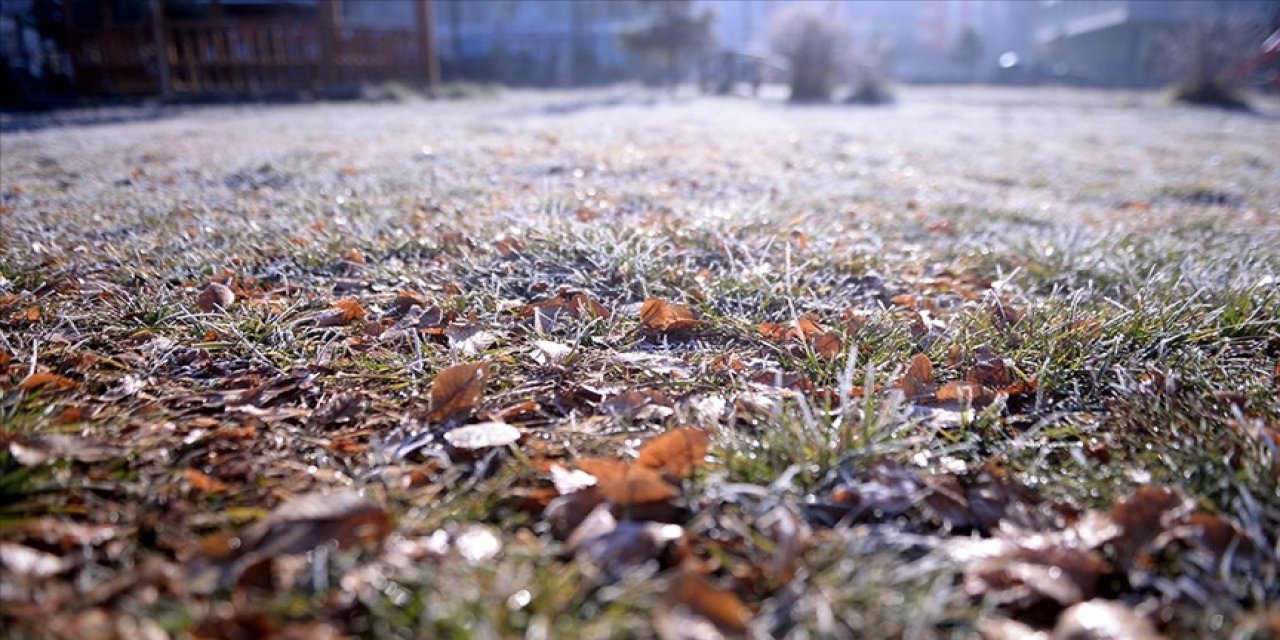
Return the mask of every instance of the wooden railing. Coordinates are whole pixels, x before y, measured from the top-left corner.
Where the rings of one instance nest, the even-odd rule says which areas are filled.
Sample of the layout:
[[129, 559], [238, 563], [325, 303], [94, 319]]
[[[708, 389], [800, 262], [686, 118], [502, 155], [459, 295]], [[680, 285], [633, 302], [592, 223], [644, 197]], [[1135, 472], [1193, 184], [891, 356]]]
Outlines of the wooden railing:
[[70, 49], [77, 84], [82, 92], [93, 94], [131, 94], [247, 96], [348, 89], [370, 82], [398, 81], [413, 84], [430, 82], [437, 71], [428, 64], [429, 35], [421, 32], [431, 26], [419, 24], [416, 31], [363, 28], [343, 28], [319, 16], [244, 19], [214, 18], [195, 21], [164, 22], [163, 16], [140, 25], [71, 30]]

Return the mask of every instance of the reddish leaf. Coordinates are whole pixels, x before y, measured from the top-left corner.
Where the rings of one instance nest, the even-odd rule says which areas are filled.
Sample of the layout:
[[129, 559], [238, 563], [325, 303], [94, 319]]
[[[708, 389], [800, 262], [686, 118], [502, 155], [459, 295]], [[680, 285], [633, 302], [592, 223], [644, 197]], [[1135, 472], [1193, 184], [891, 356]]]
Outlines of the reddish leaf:
[[817, 323], [817, 317], [813, 314], [807, 313], [789, 323], [762, 323], [759, 329], [762, 335], [776, 342], [785, 342], [791, 340], [805, 341], [824, 333], [824, 329]]
[[1006, 365], [1005, 360], [988, 352], [980, 352], [976, 364], [966, 372], [964, 380], [993, 388], [1002, 388], [1015, 383], [1012, 373]]
[[23, 391], [31, 391], [37, 389], [48, 389], [58, 391], [66, 391], [74, 388], [78, 385], [75, 381], [60, 375], [48, 372], [37, 372], [31, 374], [26, 377], [18, 384], [18, 388]]
[[464, 418], [470, 414], [483, 396], [485, 385], [491, 370], [487, 363], [481, 362], [454, 366], [441, 371], [433, 382], [431, 389], [431, 408], [429, 419], [442, 422], [454, 418]]
[[716, 588], [700, 575], [687, 573], [679, 579], [673, 594], [673, 601], [689, 608], [692, 612], [705, 618], [723, 629], [738, 633], [745, 632], [752, 617], [752, 612], [733, 592]]
[[673, 332], [696, 329], [705, 324], [697, 318], [689, 307], [657, 298], [651, 298], [644, 302], [641, 309], [641, 324], [644, 329], [669, 333]]
[[352, 298], [347, 298], [336, 301], [332, 309], [317, 317], [315, 321], [315, 327], [327, 327], [344, 326], [363, 319], [367, 313], [358, 301]]
[[579, 468], [596, 477], [598, 487], [604, 497], [615, 504], [624, 506], [666, 501], [676, 497], [679, 491], [657, 472], [647, 467], [629, 464], [621, 461], [595, 458], [590, 458], [576, 462]]
[[828, 332], [815, 336], [812, 340], [812, 346], [816, 354], [820, 357], [827, 360], [834, 360], [844, 353], [844, 346], [839, 336], [834, 333]]
[[900, 294], [892, 297], [890, 301], [893, 305], [902, 307], [913, 310], [917, 308], [918, 304], [917, 296], [910, 294]]
[[640, 449], [636, 464], [663, 472], [669, 477], [684, 478], [691, 474], [694, 469], [700, 467], [704, 464], [710, 441], [707, 430], [695, 428], [680, 428], [668, 432], [650, 441]]
[[225, 483], [202, 472], [193, 468], [188, 468], [184, 470], [184, 477], [191, 486], [199, 491], [206, 493], [224, 493], [229, 491], [231, 487]]

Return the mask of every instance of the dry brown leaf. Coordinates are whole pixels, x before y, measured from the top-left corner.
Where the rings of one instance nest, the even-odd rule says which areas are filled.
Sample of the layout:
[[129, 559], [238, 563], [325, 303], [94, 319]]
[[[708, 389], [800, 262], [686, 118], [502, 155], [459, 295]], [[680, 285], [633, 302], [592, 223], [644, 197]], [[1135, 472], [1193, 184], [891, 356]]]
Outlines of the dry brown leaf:
[[576, 466], [597, 478], [597, 486], [605, 498], [617, 505], [624, 506], [666, 501], [678, 496], [678, 490], [657, 472], [647, 467], [629, 464], [621, 461], [596, 458], [589, 458], [576, 462]]
[[220, 308], [224, 309], [230, 307], [235, 301], [235, 294], [230, 288], [223, 284], [216, 282], [212, 282], [205, 287], [197, 298], [197, 304], [200, 309], [205, 312], [210, 312]]
[[556, 297], [532, 303], [519, 310], [522, 317], [529, 318], [540, 324], [544, 324], [544, 329], [549, 325], [554, 325], [555, 321], [562, 315], [573, 318], [578, 318], [587, 315], [604, 318], [611, 314], [610, 310], [582, 293], [578, 292], [561, 291]]
[[712, 585], [702, 576], [692, 573], [685, 573], [678, 581], [673, 592], [673, 602], [686, 606], [694, 613], [703, 617], [723, 629], [738, 633], [746, 631], [752, 617], [752, 612], [732, 591], [722, 590]]
[[433, 381], [431, 389], [431, 408], [428, 418], [434, 421], [441, 422], [448, 420], [468, 417], [482, 398], [490, 371], [489, 365], [483, 362], [453, 366], [441, 371]]
[[909, 400], [927, 399], [933, 397], [936, 386], [933, 382], [933, 370], [932, 363], [925, 354], [917, 354], [912, 358], [906, 371], [897, 385], [904, 393]]
[[680, 428], [665, 433], [650, 441], [640, 449], [636, 464], [660, 471], [672, 478], [684, 478], [691, 474], [694, 469], [703, 466], [709, 447], [710, 438], [706, 430], [697, 428]]
[[968, 381], [952, 381], [941, 386], [936, 393], [936, 399], [943, 402], [950, 401], [955, 401], [973, 404], [979, 404], [983, 401], [989, 402], [991, 391], [979, 384]]
[[1012, 374], [1004, 359], [988, 353], [980, 353], [976, 364], [966, 372], [964, 380], [993, 388], [1002, 388], [1010, 385], [1015, 382]]
[[775, 371], [763, 371], [750, 377], [750, 381], [758, 384], [807, 393], [812, 392], [814, 388], [813, 382], [805, 372], [799, 372]]
[[184, 475], [186, 479], [191, 486], [199, 491], [206, 493], [224, 493], [229, 491], [231, 487], [227, 484], [196, 469], [192, 468], [188, 468], [184, 470]]
[[807, 313], [788, 323], [762, 323], [759, 328], [761, 334], [776, 342], [784, 342], [792, 340], [805, 341], [824, 333], [824, 329], [819, 325], [817, 316], [811, 313]]
[[32, 391], [38, 389], [44, 389], [58, 391], [66, 391], [74, 388], [78, 385], [74, 380], [60, 375], [49, 372], [37, 372], [31, 374], [26, 377], [18, 384], [18, 388], [23, 391]]
[[599, 405], [600, 412], [607, 415], [616, 415], [638, 420], [659, 419], [665, 418], [674, 412], [671, 408], [669, 400], [664, 393], [659, 390], [628, 390], [608, 398]]
[[345, 298], [334, 303], [333, 308], [317, 317], [314, 323], [316, 327], [327, 327], [344, 326], [362, 320], [366, 315], [366, 311], [358, 301], [352, 298]]
[[391, 316], [398, 316], [403, 315], [409, 311], [412, 307], [417, 306], [425, 309], [428, 305], [427, 301], [421, 296], [415, 292], [408, 290], [399, 290], [391, 306], [384, 315]]
[[250, 566], [279, 556], [305, 553], [331, 541], [341, 548], [357, 545], [378, 545], [392, 532], [394, 524], [392, 516], [380, 505], [353, 491], [345, 491], [334, 494], [312, 493], [293, 498], [281, 504], [265, 518], [248, 528], [240, 538], [240, 544], [224, 561], [222, 576], [224, 582], [234, 582]]
[[689, 307], [657, 298], [652, 298], [645, 301], [641, 308], [641, 325], [644, 329], [668, 333], [696, 329], [705, 324], [697, 318]]
[[39, 306], [33, 305], [26, 310], [25, 314], [25, 318], [28, 322], [33, 323], [38, 322], [41, 317], [41, 310]]
[[685, 536], [681, 525], [630, 521], [618, 522], [606, 505], [600, 504], [583, 519], [566, 541], [566, 548], [580, 558], [584, 558], [609, 575], [619, 578], [629, 568], [660, 557], [669, 544]]
[[1027, 617], [1046, 617], [1052, 621], [1052, 614], [1064, 608], [1092, 598], [1097, 590], [1099, 580], [1107, 568], [1106, 564], [1095, 552], [1073, 547], [1052, 545], [1039, 548], [1027, 548], [1011, 544], [997, 554], [972, 563], [966, 567], [964, 581], [966, 590], [971, 596], [984, 598]]
[[891, 304], [913, 310], [917, 309], [918, 303], [918, 297], [912, 294], [904, 294], [906, 293], [893, 296], [890, 300]]
[[844, 346], [841, 340], [837, 334], [831, 332], [827, 332], [815, 336], [811, 341], [814, 352], [820, 357], [827, 360], [834, 360], [840, 357], [844, 352]]
[[1188, 512], [1191, 505], [1188, 501], [1172, 489], [1156, 486], [1146, 486], [1138, 488], [1130, 498], [1114, 505], [1111, 510], [1111, 519], [1120, 529], [1120, 534], [1112, 541], [1120, 568], [1129, 569], [1135, 561], [1141, 562], [1147, 555], [1150, 544], [1155, 541], [1170, 523], [1182, 513]]

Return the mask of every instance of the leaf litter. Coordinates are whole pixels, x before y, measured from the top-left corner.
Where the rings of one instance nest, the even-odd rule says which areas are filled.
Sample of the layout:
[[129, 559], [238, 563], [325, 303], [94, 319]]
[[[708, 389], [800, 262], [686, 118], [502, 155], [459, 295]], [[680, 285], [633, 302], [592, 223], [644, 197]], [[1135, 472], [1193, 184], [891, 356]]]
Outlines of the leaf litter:
[[[971, 162], [960, 171], [923, 152], [813, 112], [812, 140], [779, 146], [774, 124], [755, 134], [667, 144], [634, 123], [591, 143], [545, 122], [538, 131], [455, 128], [477, 138], [419, 153], [351, 158], [361, 146], [274, 156], [260, 171], [228, 168], [220, 174], [286, 176], [243, 188], [243, 181], [205, 180], [219, 206], [199, 206], [156, 176], [179, 169], [160, 158], [129, 163], [128, 206], [104, 207], [83, 184], [51, 189], [24, 148], [5, 156], [4, 207], [17, 236], [0, 277], [0, 417], [4, 418], [0, 552], [4, 626], [20, 634], [86, 637], [97, 627], [122, 637], [559, 636], [772, 637], [1203, 637], [1275, 629], [1264, 607], [1276, 600], [1277, 452], [1275, 300], [1260, 286], [1275, 232], [1254, 202], [1228, 222], [1194, 206], [1127, 193], [1124, 221], [1096, 217], [1097, 198], [1061, 194], [1110, 192], [1103, 167], [1041, 177], [1034, 163], [1019, 165], [990, 193]], [[933, 163], [929, 189], [884, 178], [882, 167]], [[665, 167], [676, 154], [707, 166], [697, 177]], [[1275, 191], [1240, 171], [1261, 203]], [[982, 172], [1003, 166], [1004, 147], [985, 158]], [[1031, 135], [1032, 123], [1009, 123], [1011, 136]], [[1125, 118], [1142, 109], [1126, 106], [1098, 117]], [[869, 178], [842, 192], [847, 171]], [[423, 179], [444, 188], [408, 194]], [[116, 164], [93, 161], [97, 178]]]

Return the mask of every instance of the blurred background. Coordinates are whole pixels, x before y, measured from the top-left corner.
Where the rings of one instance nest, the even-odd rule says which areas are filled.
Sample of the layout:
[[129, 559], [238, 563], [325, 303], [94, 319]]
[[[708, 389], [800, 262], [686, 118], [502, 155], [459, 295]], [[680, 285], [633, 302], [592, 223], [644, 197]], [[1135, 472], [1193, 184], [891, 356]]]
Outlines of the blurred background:
[[404, 93], [436, 97], [463, 94], [477, 86], [572, 87], [638, 81], [674, 92], [787, 96], [796, 101], [882, 102], [892, 100], [892, 83], [1071, 84], [1085, 86], [1147, 88], [1173, 85], [1181, 98], [1195, 102], [1238, 104], [1244, 91], [1280, 92], [1280, 0], [1165, 1], [1161, 0], [866, 0], [3, 0], [0, 11], [0, 101], [9, 110], [148, 100], [181, 101], [396, 97]]

